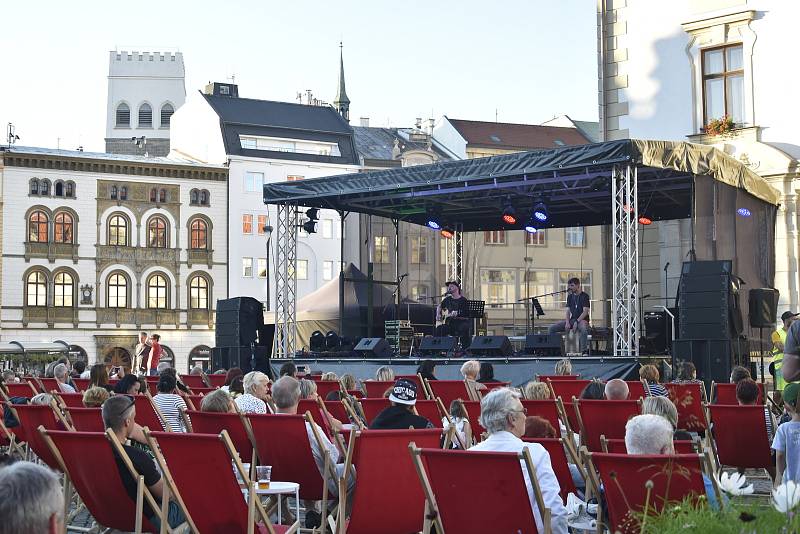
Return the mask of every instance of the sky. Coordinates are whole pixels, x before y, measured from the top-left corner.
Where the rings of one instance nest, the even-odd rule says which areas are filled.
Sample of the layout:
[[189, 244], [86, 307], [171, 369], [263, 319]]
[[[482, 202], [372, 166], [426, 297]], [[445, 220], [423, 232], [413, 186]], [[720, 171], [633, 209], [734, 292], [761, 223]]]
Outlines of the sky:
[[360, 117], [369, 117], [371, 126], [411, 126], [416, 118], [441, 117], [536, 124], [563, 113], [579, 120], [597, 120], [596, 0], [501, 0], [493, 2], [439, 0], [395, 2], [383, 0], [296, 0], [292, 2], [228, 0], [212, 2], [175, 0], [123, 2], [84, 0], [32, 0], [3, 3], [0, 39], [3, 61], [0, 89], [0, 121], [4, 145], [6, 123], [14, 123], [21, 145], [104, 151], [109, 50], [180, 51], [185, 57], [187, 94], [200, 89], [209, 81], [227, 81], [234, 75], [242, 97], [295, 102], [297, 93], [311, 88], [316, 98], [330, 102], [335, 98], [339, 65], [339, 41], [343, 42], [347, 92], [351, 102], [351, 124], [358, 125]]

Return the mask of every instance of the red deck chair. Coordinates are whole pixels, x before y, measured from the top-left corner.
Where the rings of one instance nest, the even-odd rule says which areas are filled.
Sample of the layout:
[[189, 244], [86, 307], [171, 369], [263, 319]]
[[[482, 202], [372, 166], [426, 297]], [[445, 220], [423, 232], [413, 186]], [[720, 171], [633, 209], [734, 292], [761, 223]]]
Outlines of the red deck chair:
[[672, 383], [665, 383], [664, 385], [667, 390], [669, 399], [674, 403], [678, 412], [678, 422], [677, 427], [684, 430], [696, 432], [704, 432], [707, 428], [706, 418], [703, 405], [706, 401], [705, 386], [701, 383], [686, 383], [682, 384]]
[[[711, 389], [711, 399], [714, 404], [727, 405], [738, 405], [738, 401], [736, 397], [736, 384], [730, 383], [720, 383], [712, 382]], [[757, 383], [759, 392], [756, 404], [764, 405], [764, 392], [762, 383]]]
[[[103, 527], [124, 532], [158, 532], [142, 514], [142, 509], [129, 496], [122, 482], [111, 443], [105, 433], [45, 431], [43, 439], [49, 444], [50, 449], [56, 451], [61, 460], [61, 466], [94, 520]], [[142, 480], [143, 502], [148, 502], [155, 513], [160, 514], [156, 502]]]
[[550, 381], [563, 381], [565, 380], [572, 381], [580, 379], [580, 375], [574, 374], [576, 375], [537, 375], [537, 381], [545, 382]]
[[[425, 497], [408, 450], [409, 443], [413, 442], [426, 448], [435, 448], [439, 446], [441, 432], [436, 429], [418, 430], [368, 430], [353, 434], [350, 443], [352, 451], [348, 456], [344, 472], [349, 473], [351, 464], [357, 466], [357, 482], [352, 498], [352, 511], [344, 529], [336, 529], [343, 534], [370, 534], [378, 532], [385, 534], [406, 534], [419, 532], [423, 529]], [[339, 521], [344, 520], [345, 498], [340, 501]], [[386, 491], [387, 481], [391, 481], [391, 491]], [[386, 510], [392, 510], [388, 517]]]
[[358, 400], [366, 421], [368, 427], [379, 413], [391, 405], [390, 401], [386, 398], [365, 398]]
[[754, 405], [746, 406], [711, 404], [707, 405], [710, 418], [709, 425], [713, 423], [712, 434], [718, 460], [720, 465], [741, 468], [763, 468], [769, 471], [774, 467], [775, 463], [771, 456], [771, 445], [767, 434], [764, 405]]
[[341, 386], [338, 381], [331, 380], [325, 381], [319, 380], [315, 380], [317, 387], [317, 392], [320, 398], [324, 400], [331, 391], [341, 391]]
[[198, 395], [207, 395], [215, 391], [218, 388], [200, 387], [190, 387], [191, 390], [193, 394]]
[[617, 439], [625, 437], [625, 425], [630, 418], [641, 413], [642, 409], [641, 400], [576, 400], [576, 410], [578, 414], [581, 432], [581, 444], [586, 445], [590, 452], [598, 452], [602, 450], [600, 440], [601, 435], [605, 435], [607, 439]]
[[418, 399], [422, 398], [425, 391], [420, 376], [416, 374], [410, 375], [395, 375], [395, 380], [403, 378], [414, 382], [417, 387], [417, 395]]
[[152, 402], [150, 397], [146, 395], [134, 395], [136, 415], [135, 418], [137, 423], [141, 426], [151, 429], [159, 430], [163, 429], [160, 416], [158, 414], [155, 407]]
[[[329, 424], [327, 416], [323, 409], [316, 400], [308, 399], [301, 399], [298, 404], [298, 414], [302, 415], [309, 411], [312, 415], [312, 417], [317, 424], [321, 426], [329, 437], [333, 436], [333, 432]], [[350, 419], [346, 418], [343, 420], [331, 414], [334, 418], [339, 419], [340, 422], [347, 423]], [[334, 401], [340, 403], [340, 401]]]
[[641, 381], [625, 381], [629, 388], [629, 399], [631, 400], [644, 399], [647, 395], [645, 384]]
[[[250, 488], [254, 487], [236, 456], [236, 452], [226, 433], [218, 434], [192, 434], [148, 431], [145, 435], [156, 455], [156, 460], [164, 473], [168, 473], [176, 498], [192, 527], [192, 531], [200, 533], [225, 532], [251, 533], [256, 530], [261, 533], [287, 532], [288, 527], [274, 526], [254, 492], [248, 492], [248, 500], [242, 499], [242, 490], [235, 471], [231, 467], [233, 463], [240, 476]], [[198, 469], [198, 458], [202, 458], [203, 469]]]
[[555, 429], [557, 437], [561, 437], [561, 421], [557, 401], [554, 399], [536, 400], [520, 399], [523, 406], [527, 411], [527, 416], [538, 416], [548, 420]]
[[102, 417], [101, 408], [70, 407], [67, 411], [72, 422], [74, 429], [79, 432], [105, 432], [105, 429]]
[[[58, 382], [55, 378], [48, 378], [40, 377], [36, 379], [41, 383], [40, 391], [44, 393], [49, 393], [53, 391], [59, 392], [60, 388]], [[36, 386], [36, 382], [32, 382], [34, 386]]]
[[493, 381], [489, 382], [483, 382], [483, 383], [487, 388], [488, 392], [494, 389], [505, 387], [509, 387], [511, 384], [511, 382], [496, 381]]
[[464, 405], [468, 414], [468, 420], [470, 425], [472, 437], [475, 443], [482, 441], [481, 435], [487, 430], [479, 424], [479, 419], [481, 412], [481, 408], [480, 401], [469, 401], [465, 400]]
[[[538, 533], [520, 462], [524, 461], [534, 489], [534, 496], [543, 517], [543, 524], [550, 524], [550, 511], [544, 508], [541, 493], [527, 448], [521, 453], [448, 450], [432, 449], [418, 449], [413, 444], [409, 445], [426, 498], [426, 513], [429, 509], [435, 512], [434, 522], [438, 532], [456, 533], [469, 532], [488, 532], [526, 534]], [[470, 502], [481, 503], [481, 513], [465, 513], [465, 499], [467, 495]]]
[[435, 428], [443, 428], [442, 421], [443, 415], [439, 409], [437, 400], [417, 400], [415, 406], [417, 414], [429, 420]]
[[583, 390], [591, 381], [589, 380], [548, 380], [547, 382], [550, 386], [554, 397], [561, 397], [564, 403], [571, 402], [573, 397], [578, 398]]
[[202, 403], [203, 395], [184, 395], [183, 397], [189, 409], [200, 410]]
[[[373, 381], [370, 380], [362, 382], [362, 386], [367, 398], [383, 398], [386, 391], [394, 386], [395, 381]], [[421, 396], [419, 392], [417, 396]]]
[[85, 391], [89, 388], [90, 379], [73, 378], [72, 380], [75, 385], [79, 391]]
[[61, 399], [63, 405], [67, 407], [76, 407], [80, 408], [84, 407], [83, 400], [83, 393], [56, 393], [57, 397]]
[[221, 387], [225, 384], [226, 374], [207, 374], [206, 377], [210, 383], [212, 387], [217, 388]]
[[[627, 454], [627, 451], [624, 439], [606, 439], [605, 436], [601, 436], [601, 440], [602, 452], [616, 454]], [[675, 451], [675, 454], [697, 454], [695, 443], [693, 440], [674, 440], [673, 443]]]
[[[3, 446], [8, 446], [21, 457], [25, 457], [25, 451], [21, 444], [24, 440], [24, 437], [21, 432], [16, 432], [16, 430], [20, 428], [19, 426], [13, 427], [6, 427], [4, 423], [3, 417], [0, 417], [0, 444]], [[0, 402], [0, 414], [4, 414], [5, 402]]]
[[58, 424], [53, 408], [49, 405], [13, 405], [20, 423], [21, 434], [31, 450], [46, 464], [53, 469], [57, 470], [61, 469], [60, 464], [49, 448], [38, 430], [41, 425], [47, 430], [64, 430]]
[[[467, 401], [472, 399], [467, 388], [465, 381], [461, 380], [436, 380], [432, 381], [425, 381], [434, 397], [440, 397], [445, 409], [449, 410], [451, 402], [456, 399], [460, 399]], [[418, 392], [418, 397], [420, 396]]]
[[703, 479], [703, 457], [697, 454], [668, 456], [664, 455], [638, 455], [591, 453], [589, 472], [596, 468], [604, 487], [611, 532], [638, 533], [640, 529], [639, 521], [630, 515], [630, 511], [641, 513], [644, 509], [647, 491], [645, 486], [648, 480], [653, 482], [648, 508], [656, 513], [664, 508], [665, 504], [679, 502], [689, 496], [695, 498], [706, 495]]
[[331, 416], [335, 418], [344, 423], [347, 423], [349, 420], [349, 415], [342, 401], [324, 401], [325, 408]]
[[193, 375], [181, 374], [179, 376], [182, 383], [191, 389], [200, 388], [206, 389], [209, 387], [205, 382], [202, 375]]
[[36, 388], [28, 382], [20, 382], [18, 383], [4, 383], [8, 397], [21, 397], [29, 399], [39, 393], [38, 388]]
[[574, 483], [568, 464], [573, 463], [580, 466], [580, 464], [575, 456], [574, 448], [570, 448], [571, 453], [569, 459], [565, 447], [572, 447], [568, 438], [522, 438], [524, 442], [533, 443], [537, 443], [543, 446], [547, 451], [550, 457], [550, 462], [560, 487], [560, 495], [565, 504], [567, 501], [567, 496], [570, 492], [578, 496], [578, 491]]
[[219, 434], [225, 429], [242, 462], [251, 463], [254, 447], [250, 436], [250, 430], [241, 414], [193, 411], [189, 410], [187, 414], [191, 422], [192, 432], [198, 434]]

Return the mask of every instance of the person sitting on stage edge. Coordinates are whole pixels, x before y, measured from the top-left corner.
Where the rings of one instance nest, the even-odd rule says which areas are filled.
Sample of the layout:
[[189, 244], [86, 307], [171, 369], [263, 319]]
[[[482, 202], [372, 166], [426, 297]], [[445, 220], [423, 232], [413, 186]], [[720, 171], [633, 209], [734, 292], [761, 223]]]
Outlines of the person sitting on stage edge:
[[468, 318], [468, 300], [462, 295], [460, 284], [456, 281], [450, 281], [446, 283], [447, 290], [446, 296], [437, 307], [436, 312], [437, 320], [444, 318], [444, 324], [439, 324], [435, 330], [435, 336], [455, 336], [459, 338], [462, 350], [466, 350], [469, 346], [470, 342], [470, 322]]
[[481, 362], [480, 365], [479, 375], [477, 381], [478, 382], [483, 384], [488, 383], [497, 382], [494, 376], [493, 365], [487, 362]]
[[593, 379], [581, 392], [579, 398], [581, 400], [603, 400], [605, 397], [605, 389], [603, 383], [597, 379]]
[[487, 390], [486, 386], [476, 381], [480, 368], [480, 363], [475, 360], [469, 360], [461, 365], [460, 371], [469, 387], [471, 387], [476, 390]]
[[551, 390], [547, 383], [536, 381], [531, 381], [524, 386], [524, 395], [527, 400], [545, 400], [551, 398]]
[[572, 367], [571, 360], [567, 358], [563, 358], [556, 363], [555, 367], [554, 374], [560, 376], [565, 376], [572, 375]]
[[380, 412], [373, 421], [369, 428], [385, 430], [394, 429], [407, 429], [411, 427], [419, 429], [432, 428], [432, 423], [427, 419], [413, 413], [417, 398], [417, 386], [413, 381], [406, 379], [397, 379], [389, 397], [391, 405]]
[[629, 387], [625, 381], [620, 379], [612, 379], [607, 382], [604, 389], [605, 397], [608, 400], [627, 400], [629, 396]]
[[641, 366], [639, 373], [640, 379], [646, 382], [648, 391], [647, 392], [649, 396], [668, 396], [668, 393], [665, 387], [659, 383], [660, 379], [660, 374], [657, 367], [651, 364]]
[[561, 332], [571, 332], [579, 334], [579, 348], [581, 353], [586, 353], [588, 349], [589, 317], [590, 307], [590, 299], [589, 295], [581, 290], [581, 284], [579, 278], [571, 278], [568, 282], [566, 310], [565, 320], [554, 324], [550, 326], [548, 332], [551, 334]]
[[434, 374], [435, 369], [436, 365], [433, 360], [428, 359], [422, 361], [416, 370], [416, 374], [421, 375], [422, 378], [428, 380], [438, 380]]

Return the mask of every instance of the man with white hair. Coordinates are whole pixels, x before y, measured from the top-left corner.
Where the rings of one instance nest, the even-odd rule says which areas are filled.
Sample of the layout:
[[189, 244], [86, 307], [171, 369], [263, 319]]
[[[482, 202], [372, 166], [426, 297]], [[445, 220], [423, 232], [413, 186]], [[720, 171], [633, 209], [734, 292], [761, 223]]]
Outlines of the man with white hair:
[[69, 380], [69, 371], [66, 365], [62, 363], [59, 364], [54, 367], [54, 377], [58, 383], [59, 388], [61, 393], [76, 393], [76, 391], [71, 385], [67, 383]]
[[156, 367], [156, 375], [160, 375], [163, 371], [170, 368], [171, 367], [169, 363], [170, 362], [160, 362]]
[[244, 394], [234, 399], [237, 406], [242, 413], [247, 413], [266, 414], [270, 412], [265, 401], [268, 397], [268, 391], [269, 379], [264, 373], [257, 371], [252, 371], [243, 376], [243, 382]]
[[605, 386], [604, 393], [607, 400], [627, 400], [629, 396], [629, 387], [625, 381], [620, 379], [612, 379], [607, 382]]
[[[500, 388], [492, 391], [481, 400], [480, 424], [489, 432], [489, 437], [469, 450], [482, 451], [510, 452], [519, 453], [525, 448], [529, 449], [534, 466], [534, 471], [540, 487], [544, 504], [551, 512], [551, 529], [554, 534], [567, 534], [567, 512], [560, 496], [560, 487], [553, 470], [549, 455], [540, 444], [523, 442], [520, 438], [525, 433], [526, 411], [520, 401], [520, 394], [508, 388]], [[544, 531], [541, 512], [536, 505], [533, 493], [533, 487], [525, 465], [521, 462], [524, 477], [535, 518], [538, 533]]]
[[55, 534], [63, 531], [63, 496], [59, 481], [54, 472], [45, 467], [33, 463], [20, 461], [0, 469], [0, 530], [0, 534]]
[[484, 390], [488, 388], [485, 385], [476, 381], [480, 370], [480, 363], [476, 360], [470, 360], [461, 365], [460, 371], [467, 383], [475, 390]]

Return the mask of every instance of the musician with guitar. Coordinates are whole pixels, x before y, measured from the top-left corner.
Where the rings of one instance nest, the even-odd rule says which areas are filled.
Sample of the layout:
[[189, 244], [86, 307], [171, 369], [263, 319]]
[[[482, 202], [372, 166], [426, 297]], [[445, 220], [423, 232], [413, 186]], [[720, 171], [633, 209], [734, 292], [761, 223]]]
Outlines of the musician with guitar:
[[462, 295], [460, 284], [456, 281], [451, 281], [446, 283], [447, 289], [446, 296], [437, 307], [436, 314], [436, 321], [435, 336], [457, 336], [460, 340], [462, 350], [466, 350], [470, 343], [470, 325], [468, 316], [468, 300]]

